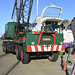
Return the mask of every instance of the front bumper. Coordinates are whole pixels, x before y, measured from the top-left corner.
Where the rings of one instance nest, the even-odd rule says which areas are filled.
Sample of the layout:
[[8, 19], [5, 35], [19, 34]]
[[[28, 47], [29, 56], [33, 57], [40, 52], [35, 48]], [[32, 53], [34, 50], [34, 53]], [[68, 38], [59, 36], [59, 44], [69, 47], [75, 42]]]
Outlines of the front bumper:
[[33, 45], [27, 45], [27, 52], [45, 52], [58, 51], [65, 51], [65, 45], [37, 45], [31, 46]]

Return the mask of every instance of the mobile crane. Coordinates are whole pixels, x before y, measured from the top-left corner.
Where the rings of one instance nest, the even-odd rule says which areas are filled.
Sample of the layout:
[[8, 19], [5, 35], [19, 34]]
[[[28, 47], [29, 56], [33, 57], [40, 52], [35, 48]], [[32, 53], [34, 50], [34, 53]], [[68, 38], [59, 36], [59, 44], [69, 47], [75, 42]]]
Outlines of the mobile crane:
[[[65, 50], [65, 45], [63, 45], [63, 33], [61, 31], [61, 24], [59, 24], [63, 21], [60, 18], [62, 10], [63, 9], [55, 6], [50, 6], [53, 8], [59, 8], [60, 10], [59, 17], [57, 18], [52, 18], [54, 19], [48, 18], [41, 19], [43, 18], [43, 14], [42, 15], [40, 19], [42, 22], [41, 24], [39, 21], [39, 26], [36, 22], [36, 25], [34, 25], [34, 23], [31, 25], [30, 25], [29, 21], [32, 8], [33, 0], [20, 0], [19, 4], [20, 2], [19, 9], [18, 7], [17, 0], [15, 0], [14, 9], [13, 8], [12, 19], [14, 14], [14, 12], [16, 8], [17, 22], [10, 22], [6, 24], [5, 33], [5, 40], [3, 42], [3, 51], [6, 53], [11, 52], [15, 52], [16, 50], [16, 55], [17, 59], [22, 61], [23, 64], [25, 64], [29, 63], [31, 56], [40, 56], [38, 57], [46, 56], [51, 60], [49, 61], [55, 62], [58, 58], [58, 52], [60, 51], [64, 52]], [[39, 19], [37, 17], [37, 22], [38, 22]], [[34, 27], [35, 28], [31, 28], [30, 26]], [[43, 10], [43, 13], [44, 13], [45, 10]]]

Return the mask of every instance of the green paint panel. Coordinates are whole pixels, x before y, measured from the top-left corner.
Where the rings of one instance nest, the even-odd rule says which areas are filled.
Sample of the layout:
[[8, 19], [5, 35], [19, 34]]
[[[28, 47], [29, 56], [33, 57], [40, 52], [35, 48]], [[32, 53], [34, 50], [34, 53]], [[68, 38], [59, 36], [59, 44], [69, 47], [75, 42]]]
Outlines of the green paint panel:
[[[35, 42], [35, 45], [39, 44], [38, 43], [39, 38], [39, 34], [37, 34], [27, 33], [26, 38], [26, 45], [31, 45], [31, 42]], [[40, 43], [42, 45], [50, 45], [54, 43], [53, 38], [50, 34], [48, 35], [43, 35]]]
[[48, 34], [42, 36], [41, 45], [53, 45], [54, 41], [53, 42], [54, 37], [53, 39], [52, 35], [48, 35], [50, 34], [46, 35]]
[[63, 34], [61, 34], [57, 33], [56, 36], [56, 44], [59, 45], [61, 41], [62, 43], [63, 41]]
[[37, 45], [39, 37], [39, 34], [37, 34], [27, 33], [26, 38], [26, 45], [31, 45], [31, 42], [35, 42], [35, 45]]
[[8, 38], [14, 38], [16, 36], [15, 29], [16, 23], [14, 22], [8, 22], [5, 26], [5, 37]]

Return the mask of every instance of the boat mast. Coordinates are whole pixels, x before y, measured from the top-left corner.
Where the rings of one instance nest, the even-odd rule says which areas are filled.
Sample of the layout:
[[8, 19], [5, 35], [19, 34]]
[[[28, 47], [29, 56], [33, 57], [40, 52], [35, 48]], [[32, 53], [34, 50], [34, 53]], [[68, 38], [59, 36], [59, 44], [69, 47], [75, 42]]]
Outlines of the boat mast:
[[38, 0], [37, 1], [37, 18], [38, 16]]

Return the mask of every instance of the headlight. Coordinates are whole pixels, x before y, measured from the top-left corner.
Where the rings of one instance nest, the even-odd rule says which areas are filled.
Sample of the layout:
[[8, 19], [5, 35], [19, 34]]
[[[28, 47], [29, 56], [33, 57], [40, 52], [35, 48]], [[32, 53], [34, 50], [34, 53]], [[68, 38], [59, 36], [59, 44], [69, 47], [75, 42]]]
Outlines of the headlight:
[[31, 42], [32, 45], [35, 45], [35, 42]]
[[62, 43], [64, 42], [60, 42], [60, 45], [64, 44]]

